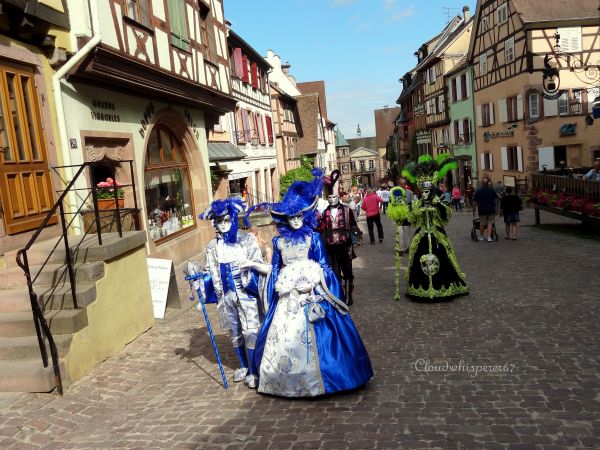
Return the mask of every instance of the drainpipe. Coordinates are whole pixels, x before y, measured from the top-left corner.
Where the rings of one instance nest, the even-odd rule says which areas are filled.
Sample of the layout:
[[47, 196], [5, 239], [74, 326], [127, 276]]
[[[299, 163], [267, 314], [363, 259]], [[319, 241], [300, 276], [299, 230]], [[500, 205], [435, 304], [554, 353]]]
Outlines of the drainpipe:
[[[70, 70], [93, 50], [102, 40], [100, 33], [97, 0], [88, 0], [88, 8], [91, 24], [92, 38], [58, 70], [55, 73], [52, 77], [52, 83], [59, 135], [60, 146], [63, 159], [63, 165], [67, 166], [72, 165], [71, 152], [68, 140], [64, 107], [62, 99], [62, 94], [61, 79], [65, 77]], [[72, 179], [74, 172], [72, 167], [67, 167], [64, 172], [67, 183]], [[73, 195], [69, 195], [69, 203], [76, 208], [77, 204]], [[82, 228], [81, 220], [76, 219], [73, 223], [76, 227]]]

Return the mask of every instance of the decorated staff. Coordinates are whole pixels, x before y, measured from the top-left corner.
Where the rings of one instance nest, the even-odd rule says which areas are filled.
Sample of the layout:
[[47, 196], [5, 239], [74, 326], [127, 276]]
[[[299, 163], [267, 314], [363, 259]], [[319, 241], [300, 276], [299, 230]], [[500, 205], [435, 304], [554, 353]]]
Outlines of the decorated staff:
[[199, 215], [200, 219], [213, 220], [217, 236], [206, 246], [206, 264], [205, 271], [208, 275], [204, 281], [207, 298], [216, 298], [221, 328], [230, 332], [234, 350], [240, 361], [240, 367], [234, 371], [233, 382], [244, 381], [247, 387], [254, 389], [258, 384], [257, 372], [254, 362], [254, 352], [257, 334], [264, 316], [264, 312], [259, 299], [259, 292], [265, 281], [264, 274], [269, 273], [269, 266], [263, 263], [261, 252], [255, 237], [250, 234], [238, 232], [238, 213], [244, 213], [245, 208], [239, 199], [214, 200], [209, 208]]
[[391, 189], [390, 194], [390, 204], [387, 211], [387, 215], [394, 221], [396, 230], [395, 245], [396, 254], [395, 255], [395, 291], [394, 300], [400, 300], [400, 276], [402, 269], [402, 256], [404, 251], [401, 247], [401, 240], [400, 231], [408, 217], [409, 211], [409, 206], [407, 203], [406, 190], [398, 186]]
[[402, 175], [411, 181], [411, 185], [417, 185], [420, 192], [420, 198], [412, 203], [412, 208], [408, 215], [408, 220], [418, 228], [410, 245], [409, 256], [409, 262], [406, 274], [408, 281], [407, 296], [422, 299], [431, 299], [450, 298], [456, 296], [468, 294], [468, 288], [464, 280], [464, 275], [459, 266], [450, 242], [443, 225], [448, 222], [451, 215], [451, 208], [444, 204], [435, 193], [436, 182], [443, 179], [447, 172], [458, 167], [457, 162], [447, 154], [440, 154], [434, 159], [428, 155], [423, 155], [415, 162], [408, 164], [402, 171]]
[[[195, 261], [188, 261], [184, 270], [186, 275], [185, 279], [189, 282], [190, 289], [196, 291], [199, 301], [199, 309], [202, 310], [207, 328], [223, 381], [223, 385], [226, 390], [229, 387], [227, 379], [224, 371], [219, 352], [217, 347], [212, 328], [205, 306], [205, 296], [202, 292], [203, 283], [199, 282], [205, 280], [205, 274], [201, 272], [199, 263]], [[190, 301], [194, 298], [193, 293], [190, 293]]]
[[329, 177], [324, 177], [325, 191], [329, 204], [321, 213], [319, 217], [318, 228], [322, 235], [327, 253], [330, 259], [332, 268], [338, 277], [344, 281], [344, 291], [346, 295], [346, 304], [353, 305], [352, 293], [354, 288], [352, 261], [356, 256], [353, 251], [351, 229], [358, 226], [352, 210], [340, 202], [340, 170], [334, 170]]

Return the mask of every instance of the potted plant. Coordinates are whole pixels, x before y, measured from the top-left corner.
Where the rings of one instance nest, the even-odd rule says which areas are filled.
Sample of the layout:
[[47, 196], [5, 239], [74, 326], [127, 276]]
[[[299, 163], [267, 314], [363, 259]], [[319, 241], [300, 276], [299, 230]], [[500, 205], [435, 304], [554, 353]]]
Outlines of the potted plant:
[[99, 210], [105, 210], [116, 209], [115, 198], [115, 188], [119, 208], [124, 208], [124, 190], [120, 188], [121, 184], [109, 177], [105, 181], [99, 182], [97, 185], [96, 196]]

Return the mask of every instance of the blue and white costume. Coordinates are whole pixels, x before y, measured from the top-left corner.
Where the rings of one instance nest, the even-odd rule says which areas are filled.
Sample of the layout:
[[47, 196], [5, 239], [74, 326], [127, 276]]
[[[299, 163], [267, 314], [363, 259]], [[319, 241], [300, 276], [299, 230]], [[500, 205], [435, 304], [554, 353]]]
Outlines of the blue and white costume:
[[308, 397], [348, 390], [365, 384], [374, 375], [367, 352], [348, 312], [341, 284], [329, 264], [321, 235], [313, 230], [316, 224], [315, 205], [322, 186], [322, 177], [310, 182], [293, 182], [280, 204], [271, 205], [271, 213], [276, 222], [280, 236], [273, 238], [273, 257], [271, 273], [267, 286], [267, 294], [269, 309], [258, 336], [255, 358], [259, 373], [258, 392], [287, 397]]
[[214, 219], [218, 236], [207, 244], [204, 282], [202, 286], [206, 302], [216, 302], [221, 328], [230, 333], [234, 349], [240, 361], [241, 368], [235, 371], [234, 381], [244, 381], [248, 387], [255, 388], [257, 384], [257, 373], [254, 363], [254, 351], [257, 335], [265, 310], [261, 305], [259, 291], [266, 279], [259, 272], [268, 272], [268, 267], [263, 262], [260, 249], [256, 238], [250, 234], [237, 232], [238, 212], [243, 212], [243, 205], [238, 201], [229, 199], [227, 200], [215, 200], [207, 210], [198, 217], [202, 219]]

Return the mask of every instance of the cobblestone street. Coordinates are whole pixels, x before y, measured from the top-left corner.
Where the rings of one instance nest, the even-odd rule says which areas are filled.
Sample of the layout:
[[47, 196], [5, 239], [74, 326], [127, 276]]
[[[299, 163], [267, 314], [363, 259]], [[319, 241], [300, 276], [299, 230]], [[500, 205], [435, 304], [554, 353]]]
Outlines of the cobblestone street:
[[[456, 213], [447, 228], [472, 293], [450, 302], [422, 303], [393, 300], [394, 274], [393, 225], [384, 216], [385, 242], [369, 246], [364, 217], [359, 220], [368, 244], [357, 248], [355, 302], [351, 312], [370, 354], [376, 375], [366, 387], [346, 394], [312, 400], [289, 400], [258, 395], [239, 383], [224, 391], [203, 320], [195, 309], [171, 310], [166, 319], [67, 389], [63, 398], [53, 394], [0, 394], [0, 449], [178, 448], [203, 449], [471, 448], [508, 449], [600, 448], [600, 315], [598, 271], [600, 264], [600, 241], [533, 227], [533, 210], [526, 210], [517, 241], [503, 240], [503, 224], [499, 224], [500, 241], [475, 243], [470, 240], [471, 213]], [[217, 341], [230, 382], [236, 361], [228, 338], [218, 330]], [[542, 223], [567, 220], [542, 213]], [[209, 305], [214, 327], [218, 329], [214, 305]]]

